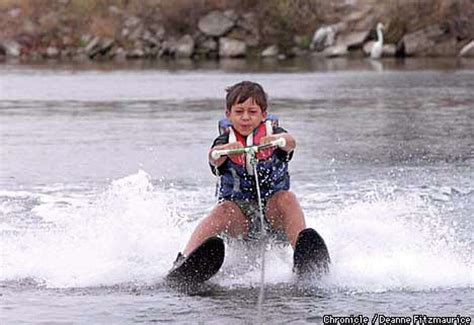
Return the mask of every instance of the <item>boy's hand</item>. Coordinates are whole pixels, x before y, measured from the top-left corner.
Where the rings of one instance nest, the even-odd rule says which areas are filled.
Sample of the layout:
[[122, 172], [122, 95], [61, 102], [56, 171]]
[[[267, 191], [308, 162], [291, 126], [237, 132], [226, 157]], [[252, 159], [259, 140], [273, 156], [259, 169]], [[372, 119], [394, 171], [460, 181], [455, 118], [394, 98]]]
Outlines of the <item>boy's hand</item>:
[[287, 152], [290, 152], [295, 149], [296, 145], [294, 138], [288, 133], [278, 133], [280, 134], [275, 134], [266, 136], [262, 138], [261, 137], [260, 144], [264, 144], [269, 143], [276, 140], [280, 138], [284, 138], [286, 142], [286, 146], [279, 148]]
[[244, 148], [244, 147], [241, 143], [237, 142], [233, 143], [231, 143], [220, 145], [218, 145], [212, 148], [209, 153], [209, 161], [213, 166], [217, 167], [221, 165], [227, 158], [227, 156], [223, 156], [217, 159], [213, 159], [211, 153], [212, 155], [212, 151], [216, 150], [220, 150], [235, 149]]

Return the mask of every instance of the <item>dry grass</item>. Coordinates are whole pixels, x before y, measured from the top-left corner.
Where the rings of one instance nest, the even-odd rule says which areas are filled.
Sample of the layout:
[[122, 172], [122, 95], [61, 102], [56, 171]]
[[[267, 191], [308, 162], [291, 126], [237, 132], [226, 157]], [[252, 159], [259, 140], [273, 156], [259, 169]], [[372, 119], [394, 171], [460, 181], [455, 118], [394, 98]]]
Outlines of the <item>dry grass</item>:
[[447, 24], [454, 19], [461, 16], [466, 13], [466, 9], [471, 8], [471, 12], [474, 7], [471, 0], [393, 0], [387, 1], [382, 10], [382, 18], [386, 16], [389, 26], [386, 37], [389, 42], [395, 43], [401, 39], [406, 32], [412, 32], [433, 24]]
[[[258, 27], [262, 46], [277, 43], [284, 52], [292, 47], [294, 35], [310, 37], [316, 28], [323, 23], [334, 23], [344, 18], [346, 13], [342, 12], [341, 0], [181, 0], [0, 0], [0, 37], [9, 37], [20, 30], [23, 22], [28, 20], [41, 25], [41, 30], [54, 36], [54, 30], [65, 27], [71, 28], [78, 37], [85, 33], [115, 38], [124, 19], [120, 16], [113, 13], [109, 8], [114, 7], [125, 16], [139, 16], [147, 26], [158, 23], [163, 25], [168, 34], [182, 35], [186, 33], [193, 34], [197, 29], [197, 23], [200, 17], [214, 9], [232, 9], [239, 13], [251, 12], [255, 14], [255, 23]], [[404, 34], [432, 24], [443, 22], [458, 16], [466, 15], [466, 9], [474, 7], [471, 0], [359, 0], [360, 5], [369, 5], [378, 18], [388, 25], [386, 38], [389, 43], [396, 43]], [[57, 26], [50, 26], [44, 17], [51, 13], [58, 14]], [[20, 17], [9, 17], [8, 12], [14, 8], [20, 9]]]

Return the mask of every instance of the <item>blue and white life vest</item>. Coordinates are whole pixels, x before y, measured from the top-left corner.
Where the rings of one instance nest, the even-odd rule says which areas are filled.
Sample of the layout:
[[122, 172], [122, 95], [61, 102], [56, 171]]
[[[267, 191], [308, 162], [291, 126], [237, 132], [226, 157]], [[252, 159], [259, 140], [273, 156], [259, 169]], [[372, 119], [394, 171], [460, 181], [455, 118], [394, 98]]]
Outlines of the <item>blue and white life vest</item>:
[[[251, 155], [247, 154], [241, 156], [233, 155], [228, 157], [223, 164], [219, 167], [220, 175], [220, 185], [218, 191], [219, 199], [250, 200], [256, 200], [257, 198], [253, 167], [250, 163]], [[276, 150], [282, 149], [269, 148], [258, 152], [255, 157], [258, 159], [257, 170], [262, 199], [265, 201], [275, 193], [281, 190], [289, 190], [289, 185], [288, 162], [281, 155], [276, 154]], [[273, 128], [278, 125], [278, 120], [276, 116], [270, 115], [265, 122], [263, 122], [254, 130], [252, 134], [246, 137], [237, 132], [232, 126], [228, 119], [219, 120], [219, 130], [221, 134], [228, 133], [229, 137], [228, 143], [239, 142], [244, 146], [258, 145], [264, 136], [273, 134]]]

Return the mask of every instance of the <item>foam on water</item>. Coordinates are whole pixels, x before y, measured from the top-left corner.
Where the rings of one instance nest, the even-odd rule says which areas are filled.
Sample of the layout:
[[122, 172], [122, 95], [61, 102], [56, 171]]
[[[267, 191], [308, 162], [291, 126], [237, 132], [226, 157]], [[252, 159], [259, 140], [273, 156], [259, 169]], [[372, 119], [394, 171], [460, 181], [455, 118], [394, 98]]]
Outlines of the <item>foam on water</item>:
[[425, 215], [419, 214], [420, 206], [426, 208], [426, 203], [418, 197], [403, 197], [397, 199], [381, 200], [370, 202], [360, 202], [344, 208], [335, 214], [310, 219], [310, 225], [319, 229], [331, 249], [332, 263], [331, 274], [325, 281], [325, 285], [360, 291], [382, 291], [396, 289], [418, 290], [463, 287], [472, 287], [474, 283], [472, 273], [472, 243], [464, 242], [458, 238], [457, 233], [462, 230], [448, 225], [432, 211]]
[[42, 222], [2, 237], [3, 256], [1, 277], [3, 281], [31, 277], [52, 287], [66, 287], [108, 285], [129, 281], [150, 282], [158, 280], [170, 263], [178, 249], [177, 244], [181, 243], [182, 230], [179, 229], [174, 207], [173, 194], [154, 190], [148, 174], [142, 171], [136, 174], [114, 181], [107, 190], [92, 198], [88, 197], [73, 201], [60, 195], [49, 196], [29, 193], [30, 197], [36, 197], [38, 203], [31, 212]]
[[[113, 181], [108, 188], [98, 193], [74, 194], [57, 191], [53, 194], [7, 191], [1, 193], [0, 243], [2, 251], [0, 281], [15, 281], [30, 277], [49, 287], [81, 287], [118, 284], [128, 282], [152, 284], [161, 281], [176, 255], [183, 247], [197, 223], [179, 209], [181, 203], [178, 198], [188, 195], [182, 191], [152, 185], [151, 176], [142, 170], [135, 174]], [[463, 241], [458, 233], [467, 231], [444, 221], [435, 209], [419, 196], [404, 194], [399, 196], [356, 202], [349, 205], [306, 212], [308, 225], [317, 229], [326, 240], [332, 259], [331, 273], [319, 285], [331, 289], [376, 292], [390, 290], [419, 290], [460, 287], [473, 287], [472, 242]], [[248, 255], [237, 248], [230, 248], [223, 270], [214, 280], [223, 286], [242, 285], [258, 285], [261, 270], [256, 266], [240, 270], [236, 267]], [[266, 252], [266, 282], [271, 283], [292, 282], [291, 261], [292, 253], [290, 248], [280, 248]]]

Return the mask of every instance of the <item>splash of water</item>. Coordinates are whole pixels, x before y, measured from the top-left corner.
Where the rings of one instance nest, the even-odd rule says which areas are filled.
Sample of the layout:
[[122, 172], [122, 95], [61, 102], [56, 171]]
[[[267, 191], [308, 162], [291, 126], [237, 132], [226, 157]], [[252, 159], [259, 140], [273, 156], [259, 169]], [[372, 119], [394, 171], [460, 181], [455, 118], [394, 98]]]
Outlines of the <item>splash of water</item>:
[[[1, 258], [0, 281], [20, 281], [26, 278], [32, 278], [50, 287], [81, 287], [118, 284], [126, 282], [155, 283], [162, 280], [179, 250], [183, 247], [197, 221], [179, 211], [180, 203], [175, 196], [186, 196], [185, 189], [174, 191], [153, 184], [149, 174], [140, 172], [114, 181], [100, 193], [74, 193], [58, 190], [52, 194], [41, 192], [2, 191], [0, 209], [0, 236]], [[332, 257], [331, 274], [317, 284], [327, 289], [373, 292], [392, 290], [420, 290], [474, 286], [472, 251], [472, 242], [460, 238], [471, 238], [464, 234], [467, 230], [442, 218], [439, 211], [420, 196], [403, 193], [395, 197], [378, 196], [374, 199], [362, 200], [345, 205], [316, 210], [306, 209], [308, 226], [315, 228], [325, 239]], [[214, 280], [225, 286], [258, 286], [261, 274], [259, 267], [252, 267], [253, 261], [244, 250], [230, 248], [222, 271]], [[294, 279], [291, 270], [291, 248], [269, 250], [266, 254], [266, 281], [269, 285], [281, 283], [292, 283]], [[250, 267], [239, 269], [238, 265], [250, 263]], [[303, 208], [309, 204], [303, 200]]]

